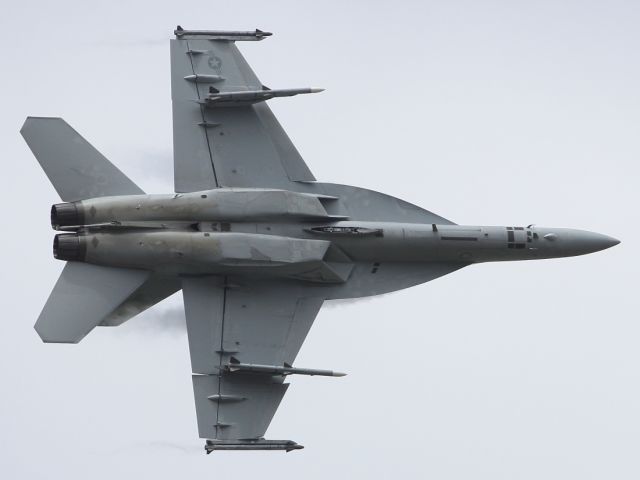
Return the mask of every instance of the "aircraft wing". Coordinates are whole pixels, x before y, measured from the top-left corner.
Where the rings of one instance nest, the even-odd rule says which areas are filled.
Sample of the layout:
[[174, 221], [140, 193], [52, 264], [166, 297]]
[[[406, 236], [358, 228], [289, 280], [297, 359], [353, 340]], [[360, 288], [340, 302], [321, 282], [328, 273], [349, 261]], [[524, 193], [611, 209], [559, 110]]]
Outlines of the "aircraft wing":
[[174, 177], [176, 193], [212, 189], [218, 187], [255, 187], [292, 189], [292, 182], [316, 180], [313, 175], [265, 102], [269, 98], [307, 93], [313, 93], [313, 89], [270, 90], [264, 87], [235, 45], [236, 40], [260, 40], [270, 33], [261, 32], [202, 32], [177, 29], [177, 39], [171, 41], [171, 63], [174, 151]]
[[221, 448], [247, 441], [255, 447], [264, 446], [263, 436], [288, 386], [284, 381], [284, 372], [326, 375], [334, 372], [297, 370], [292, 364], [323, 302], [323, 298], [304, 296], [304, 288], [285, 281], [254, 282], [233, 286], [226, 277], [194, 277], [182, 279], [183, 292], [193, 377], [193, 384], [199, 435]]

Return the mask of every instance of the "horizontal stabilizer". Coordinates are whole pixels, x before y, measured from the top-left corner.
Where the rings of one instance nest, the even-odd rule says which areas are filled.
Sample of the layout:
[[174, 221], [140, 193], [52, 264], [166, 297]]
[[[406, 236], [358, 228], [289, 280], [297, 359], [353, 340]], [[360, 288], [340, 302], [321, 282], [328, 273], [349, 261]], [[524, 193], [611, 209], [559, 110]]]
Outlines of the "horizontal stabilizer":
[[177, 292], [181, 287], [180, 279], [176, 277], [164, 276], [152, 274], [144, 283], [106, 317], [101, 321], [100, 326], [118, 326], [167, 298]]
[[28, 117], [21, 130], [22, 135], [62, 200], [69, 202], [105, 196], [145, 194], [142, 190], [61, 118]]
[[35, 325], [35, 329], [45, 343], [77, 343], [124, 301], [148, 279], [149, 273], [144, 271], [97, 266], [78, 262], [67, 262]]

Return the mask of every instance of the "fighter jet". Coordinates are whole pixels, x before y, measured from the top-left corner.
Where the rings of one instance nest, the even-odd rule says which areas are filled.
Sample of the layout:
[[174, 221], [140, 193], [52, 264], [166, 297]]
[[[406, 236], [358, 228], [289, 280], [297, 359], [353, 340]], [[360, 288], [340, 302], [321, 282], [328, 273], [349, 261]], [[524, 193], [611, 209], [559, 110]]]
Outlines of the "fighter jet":
[[171, 77], [173, 110], [174, 194], [147, 194], [60, 118], [27, 117], [21, 133], [64, 203], [51, 206], [51, 225], [58, 233], [53, 240], [53, 256], [66, 264], [34, 327], [44, 342], [77, 343], [96, 326], [117, 326], [180, 290], [183, 294], [199, 437], [206, 439], [205, 450], [295, 450], [303, 446], [289, 440], [265, 440], [264, 435], [289, 384], [284, 381], [288, 375], [344, 375], [330, 370], [302, 368], [295, 364], [296, 355], [324, 301], [377, 295], [421, 284], [477, 263], [543, 259], [581, 255], [605, 249], [620, 243], [612, 237], [580, 230], [526, 226], [463, 226], [405, 201], [365, 188], [318, 182], [265, 102], [273, 98], [320, 92], [317, 88], [269, 89], [262, 84], [238, 50], [236, 42], [263, 40], [272, 33], [260, 31], [190, 31], [178, 27], [171, 42]]

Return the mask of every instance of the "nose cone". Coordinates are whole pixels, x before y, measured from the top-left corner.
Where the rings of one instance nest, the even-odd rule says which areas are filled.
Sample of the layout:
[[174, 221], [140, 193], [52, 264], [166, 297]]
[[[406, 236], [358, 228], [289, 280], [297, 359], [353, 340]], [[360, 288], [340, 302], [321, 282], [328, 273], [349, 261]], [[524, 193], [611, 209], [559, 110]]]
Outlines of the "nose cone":
[[588, 254], [603, 250], [614, 246], [620, 243], [618, 239], [602, 234], [587, 231], [568, 229], [549, 229], [547, 233], [542, 236], [542, 241], [559, 256], [572, 256]]
[[614, 246], [620, 243], [618, 239], [602, 234], [584, 231], [576, 231], [573, 241], [574, 244], [573, 248], [580, 252], [576, 254], [585, 254], [600, 251]]

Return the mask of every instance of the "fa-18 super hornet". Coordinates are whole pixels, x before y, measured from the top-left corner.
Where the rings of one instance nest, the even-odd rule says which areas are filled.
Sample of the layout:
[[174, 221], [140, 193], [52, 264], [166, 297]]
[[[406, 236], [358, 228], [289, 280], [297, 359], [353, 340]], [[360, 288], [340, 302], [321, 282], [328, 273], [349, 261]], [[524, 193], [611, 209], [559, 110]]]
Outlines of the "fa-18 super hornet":
[[44, 342], [77, 343], [96, 326], [117, 326], [181, 289], [184, 301], [198, 429], [208, 454], [214, 450], [291, 450], [303, 447], [290, 440], [264, 440], [266, 430], [288, 386], [284, 378], [291, 374], [341, 376], [340, 372], [294, 367], [294, 360], [324, 300], [377, 295], [425, 283], [474, 263], [566, 257], [596, 252], [620, 243], [609, 236], [574, 229], [509, 226], [462, 226], [402, 200], [359, 187], [318, 182], [264, 101], [274, 98], [318, 92], [314, 88], [270, 89], [262, 84], [236, 47], [236, 42], [261, 40], [272, 34], [261, 31], [189, 31], [178, 27], [171, 43], [171, 60], [175, 193], [150, 195], [143, 191], [60, 118], [27, 117], [21, 133], [63, 201], [51, 207], [51, 226], [62, 232], [53, 239], [53, 257], [67, 262], [34, 327]]

